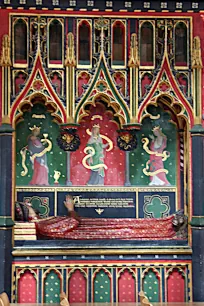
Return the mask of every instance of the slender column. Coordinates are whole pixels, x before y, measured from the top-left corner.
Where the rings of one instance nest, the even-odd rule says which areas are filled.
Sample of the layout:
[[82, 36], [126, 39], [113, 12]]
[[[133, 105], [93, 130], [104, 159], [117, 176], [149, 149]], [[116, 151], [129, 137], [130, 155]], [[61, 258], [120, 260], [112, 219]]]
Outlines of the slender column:
[[4, 35], [2, 41], [2, 47], [0, 61], [0, 65], [2, 68], [2, 118], [8, 122], [9, 123], [10, 122], [9, 118], [10, 108], [10, 92], [11, 84], [10, 80], [11, 66], [12, 65], [10, 57], [10, 38], [8, 35]]
[[193, 253], [192, 257], [193, 271], [193, 301], [198, 302], [204, 302], [204, 289], [203, 291], [204, 283], [204, 243], [202, 243], [204, 240], [204, 208], [203, 201], [204, 179], [204, 130], [201, 125], [196, 125], [191, 129], [192, 143], [192, 176], [193, 198], [193, 214], [191, 222], [192, 232], [192, 245]]
[[11, 294], [11, 277], [12, 255], [12, 228], [14, 224], [11, 216], [12, 198], [12, 136], [13, 128], [8, 124], [3, 124], [0, 127], [0, 251], [0, 292], [6, 291], [9, 297]]
[[194, 104], [195, 124], [201, 124], [202, 122], [202, 89], [201, 91], [202, 85], [202, 72], [203, 64], [202, 66], [201, 47], [200, 38], [197, 36], [195, 36], [193, 42], [192, 62], [193, 76], [193, 92]]
[[130, 180], [129, 177], [129, 156], [130, 152], [126, 151], [125, 154], [126, 154], [126, 158], [125, 163], [126, 167], [125, 171], [126, 169], [125, 174], [125, 186], [131, 186]]
[[72, 184], [70, 176], [70, 155], [71, 153], [70, 152], [66, 152], [67, 162], [67, 168], [66, 175], [67, 173], [66, 182], [67, 187], [68, 186], [72, 186]]
[[130, 68], [130, 109], [131, 123], [135, 123], [137, 122], [138, 104], [138, 75], [139, 65], [138, 52], [137, 37], [135, 33], [131, 35], [131, 51], [129, 60], [128, 65]]
[[69, 123], [73, 123], [74, 121], [75, 100], [75, 83], [74, 79], [75, 67], [76, 61], [75, 63], [74, 48], [74, 37], [73, 33], [69, 32], [67, 36], [66, 56], [65, 62], [66, 70], [66, 91], [67, 111], [67, 122]]
[[10, 298], [11, 294], [11, 278], [12, 256], [12, 228], [14, 224], [12, 217], [11, 209], [12, 205], [12, 136], [13, 130], [10, 124], [9, 114], [10, 112], [10, 87], [11, 89], [10, 76], [11, 63], [10, 54], [10, 38], [8, 35], [4, 35], [2, 41], [2, 48], [1, 52], [0, 65], [2, 68], [2, 124], [0, 127], [0, 292], [5, 291]]
[[198, 302], [204, 302], [204, 292], [203, 288], [204, 284], [204, 244], [201, 242], [204, 241], [204, 208], [203, 201], [204, 179], [204, 130], [201, 124], [202, 122], [202, 102], [201, 95], [202, 89], [201, 74], [203, 65], [202, 64], [201, 49], [200, 38], [196, 36], [193, 41], [192, 63], [193, 75], [193, 93], [194, 103], [195, 125], [191, 130], [192, 140], [192, 170], [193, 204], [193, 214], [191, 222], [192, 232], [192, 245], [193, 253], [192, 257], [193, 271], [193, 301]]

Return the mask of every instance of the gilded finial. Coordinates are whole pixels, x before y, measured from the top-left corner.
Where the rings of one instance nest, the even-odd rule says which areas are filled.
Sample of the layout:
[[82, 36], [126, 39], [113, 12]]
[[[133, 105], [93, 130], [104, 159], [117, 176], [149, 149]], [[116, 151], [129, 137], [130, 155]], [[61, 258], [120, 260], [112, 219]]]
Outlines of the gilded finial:
[[68, 33], [67, 38], [66, 53], [65, 66], [75, 66], [76, 64], [74, 52], [74, 37], [73, 33], [69, 32], [71, 33]]
[[139, 67], [138, 49], [138, 47], [137, 37], [136, 33], [133, 33], [131, 36], [131, 42], [130, 55], [128, 63], [129, 68], [130, 67], [135, 67], [133, 66]]
[[195, 38], [194, 36], [193, 43], [192, 60], [192, 68], [201, 68], [203, 67], [202, 63], [201, 50], [200, 38], [201, 37], [197, 36]]
[[8, 35], [7, 34], [3, 36], [2, 43], [2, 49], [0, 61], [0, 65], [3, 66], [7, 67], [13, 65], [11, 64], [10, 53], [10, 39]]

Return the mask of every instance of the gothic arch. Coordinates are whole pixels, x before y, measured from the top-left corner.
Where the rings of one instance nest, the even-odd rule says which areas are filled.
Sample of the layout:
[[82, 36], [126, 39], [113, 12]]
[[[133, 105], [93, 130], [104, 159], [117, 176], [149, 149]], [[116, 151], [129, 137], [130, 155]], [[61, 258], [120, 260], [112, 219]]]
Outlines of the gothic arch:
[[165, 57], [163, 61], [162, 68], [154, 82], [150, 91], [141, 104], [139, 108], [138, 115], [138, 122], [140, 123], [146, 108], [150, 104], [156, 104], [158, 99], [159, 98], [164, 96], [168, 97], [171, 101], [171, 107], [175, 107], [174, 105], [181, 107], [182, 111], [177, 115], [181, 116], [185, 115], [191, 128], [194, 123], [194, 119], [193, 108], [180, 89], [171, 71], [170, 65], [168, 59]]
[[88, 116], [88, 109], [92, 104], [95, 108], [97, 102], [103, 103], [107, 109], [109, 109], [112, 111], [116, 122], [121, 126], [126, 123], [126, 119], [124, 115], [124, 113], [119, 104], [119, 103], [114, 100], [113, 102], [110, 97], [106, 94], [96, 94], [92, 100], [90, 100], [86, 101], [81, 107], [81, 109], [78, 113], [78, 118], [75, 118], [76, 122], [79, 122], [84, 119], [83, 118]]
[[53, 120], [58, 123], [62, 123], [62, 119], [60, 115], [59, 116], [59, 111], [58, 107], [56, 103], [49, 99], [49, 97], [44, 95], [44, 94], [39, 93], [35, 93], [29, 97], [21, 102], [18, 106], [15, 112], [15, 114], [14, 121], [16, 125], [18, 122], [23, 120], [22, 118], [25, 112], [29, 111], [33, 106], [35, 104], [40, 103], [38, 104], [43, 104], [46, 108], [47, 112], [51, 113], [52, 117], [53, 115]]
[[35, 96], [42, 96], [45, 102], [56, 106], [55, 109], [57, 110], [56, 114], [60, 122], [66, 122], [66, 113], [65, 108], [54, 89], [50, 83], [44, 70], [42, 66], [42, 60], [39, 55], [37, 58], [32, 72], [23, 89], [12, 104], [10, 112], [10, 119], [12, 124], [15, 124], [16, 117], [21, 112], [20, 110], [22, 105], [27, 103], [30, 104], [30, 100]]

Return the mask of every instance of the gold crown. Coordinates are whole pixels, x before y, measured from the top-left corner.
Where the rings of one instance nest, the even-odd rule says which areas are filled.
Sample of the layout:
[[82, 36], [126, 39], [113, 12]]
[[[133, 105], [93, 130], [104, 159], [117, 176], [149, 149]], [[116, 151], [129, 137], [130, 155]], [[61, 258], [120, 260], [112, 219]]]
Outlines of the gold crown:
[[159, 124], [158, 126], [154, 126], [152, 130], [153, 131], [160, 129], [160, 128]]
[[31, 131], [36, 130], [36, 131], [40, 131], [41, 127], [37, 127], [35, 124], [34, 126], [29, 128]]
[[99, 124], [95, 124], [94, 123], [93, 128], [97, 128], [95, 127], [100, 128], [100, 125]]

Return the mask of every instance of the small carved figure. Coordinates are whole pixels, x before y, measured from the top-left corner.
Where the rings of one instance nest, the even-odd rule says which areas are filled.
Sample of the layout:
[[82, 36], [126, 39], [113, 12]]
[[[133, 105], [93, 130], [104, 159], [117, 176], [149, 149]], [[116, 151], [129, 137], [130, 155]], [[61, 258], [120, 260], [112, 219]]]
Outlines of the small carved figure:
[[187, 229], [188, 225], [188, 219], [186, 215], [184, 215], [182, 211], [180, 211], [176, 213], [174, 219], [172, 221], [173, 226], [176, 232], [176, 235], [178, 238], [187, 239], [188, 235]]

